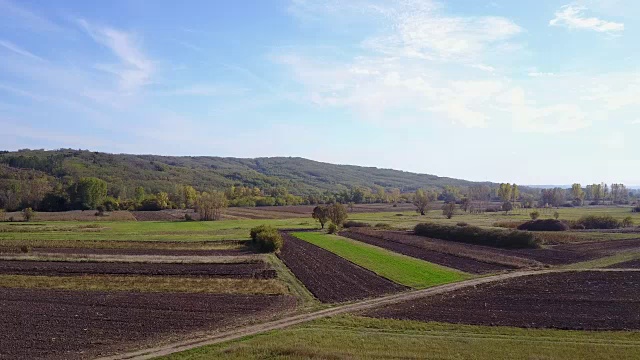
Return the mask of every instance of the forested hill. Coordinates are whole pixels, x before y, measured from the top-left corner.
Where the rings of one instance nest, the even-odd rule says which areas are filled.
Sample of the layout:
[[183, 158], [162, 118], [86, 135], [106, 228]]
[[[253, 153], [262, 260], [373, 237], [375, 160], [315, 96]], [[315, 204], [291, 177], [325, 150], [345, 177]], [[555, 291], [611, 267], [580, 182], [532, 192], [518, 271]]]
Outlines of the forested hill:
[[130, 192], [140, 185], [150, 192], [170, 191], [177, 184], [191, 185], [198, 190], [215, 189], [226, 189], [234, 185], [240, 185], [262, 189], [285, 188], [292, 194], [303, 195], [337, 192], [355, 187], [365, 187], [374, 189], [377, 185], [386, 189], [399, 188], [403, 193], [426, 187], [442, 188], [446, 185], [467, 186], [474, 183], [468, 181], [431, 175], [368, 167], [323, 163], [302, 158], [282, 157], [247, 159], [200, 156], [194, 157], [112, 154], [80, 150], [62, 149], [53, 151], [35, 150], [22, 150], [15, 152], [0, 152], [0, 186], [6, 186], [10, 181], [38, 177], [46, 178], [50, 181], [74, 181], [83, 177], [96, 177], [107, 181], [110, 194], [117, 196], [121, 191]]

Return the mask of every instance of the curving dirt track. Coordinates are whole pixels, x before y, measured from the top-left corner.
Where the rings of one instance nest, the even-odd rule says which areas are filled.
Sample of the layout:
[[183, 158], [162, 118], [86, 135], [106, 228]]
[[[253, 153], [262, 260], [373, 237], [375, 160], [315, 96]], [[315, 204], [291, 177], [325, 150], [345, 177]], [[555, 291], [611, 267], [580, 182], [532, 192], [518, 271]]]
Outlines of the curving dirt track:
[[189, 294], [112, 293], [0, 288], [0, 358], [15, 359], [89, 359], [156, 343], [161, 340], [171, 341], [198, 331], [219, 329], [261, 318], [267, 318], [290, 311], [295, 307], [295, 298], [288, 296]]
[[[434, 250], [424, 247], [428, 244], [424, 238], [392, 232], [377, 232], [373, 230], [355, 229], [341, 232], [340, 235], [372, 245], [384, 248], [391, 251], [423, 260], [463, 271], [468, 273], [483, 274], [515, 269], [515, 266], [510, 266], [494, 263], [479, 261], [475, 259]], [[450, 252], [454, 251], [458, 244], [454, 244]]]
[[580, 272], [561, 272], [501, 281], [469, 288], [415, 301], [394, 304], [365, 312], [365, 316], [384, 318], [445, 322], [481, 325], [588, 330], [640, 330], [640, 272], [582, 271]]
[[383, 278], [372, 272], [356, 265], [328, 251], [296, 238], [288, 233], [282, 232], [285, 242], [278, 256], [315, 297], [326, 303], [333, 303], [349, 301], [373, 297], [405, 290], [408, 288]]
[[163, 276], [209, 277], [224, 278], [247, 278], [270, 279], [277, 277], [276, 272], [263, 262], [241, 263], [210, 263], [202, 264], [152, 263], [96, 262], [28, 261], [0, 261], [0, 274], [59, 276], [104, 275], [130, 275]]

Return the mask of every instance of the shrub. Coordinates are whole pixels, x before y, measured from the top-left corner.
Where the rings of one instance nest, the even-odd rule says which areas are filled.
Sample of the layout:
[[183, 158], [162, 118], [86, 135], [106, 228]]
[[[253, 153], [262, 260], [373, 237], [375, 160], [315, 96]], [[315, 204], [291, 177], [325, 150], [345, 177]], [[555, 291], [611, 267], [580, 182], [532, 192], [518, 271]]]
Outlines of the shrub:
[[267, 225], [260, 225], [256, 227], [255, 227], [250, 230], [250, 236], [252, 240], [254, 243], [257, 241], [257, 237], [258, 233], [265, 231], [269, 231], [274, 230], [276, 229], [272, 227]]
[[582, 216], [577, 222], [577, 225], [582, 225], [586, 229], [613, 229], [621, 227], [621, 222], [617, 220], [610, 215], [603, 215], [599, 216], [595, 215]]
[[640, 213], [640, 205], [638, 206], [637, 206], [633, 208], [632, 207], [632, 212], [636, 213]]
[[379, 229], [390, 230], [392, 229], [392, 226], [390, 224], [384, 223], [377, 223], [376, 225], [375, 223], [375, 228]]
[[469, 224], [465, 222], [459, 222], [455, 225], [457, 226], [464, 227], [464, 226], [468, 226]]
[[634, 225], [634, 224], [633, 220], [631, 216], [627, 216], [622, 220], [621, 225], [623, 227], [630, 227]]
[[23, 245], [20, 247], [20, 251], [23, 253], [27, 253], [31, 252], [31, 247], [27, 245]]
[[531, 232], [524, 231], [510, 230], [485, 229], [474, 226], [454, 226], [442, 225], [431, 223], [423, 223], [415, 226], [414, 231], [416, 235], [452, 241], [488, 246], [507, 248], [535, 248], [539, 247], [539, 243]]
[[338, 228], [334, 223], [330, 223], [328, 226], [328, 232], [329, 234], [333, 234], [337, 232]]
[[22, 213], [23, 215], [24, 221], [30, 221], [33, 217], [34, 213], [32, 209], [33, 208], [28, 207], [28, 208], [23, 209]]
[[344, 228], [359, 227], [370, 227], [371, 225], [367, 223], [350, 220], [351, 221], [346, 221], [343, 225]]
[[193, 221], [193, 216], [192, 218], [191, 214], [186, 213], [184, 216], [185, 221], [190, 222], [188, 221]]
[[282, 237], [278, 231], [274, 229], [270, 229], [257, 233], [255, 242], [256, 246], [259, 251], [264, 253], [269, 252], [274, 252], [279, 250], [282, 246], [284, 242]]
[[560, 216], [560, 213], [556, 211], [555, 210], [553, 217], [554, 215], [554, 219], [558, 220]]
[[119, 210], [120, 205], [118, 200], [112, 197], [107, 197], [103, 202], [103, 204], [104, 210], [109, 211], [114, 211]]
[[531, 219], [533, 220], [537, 220], [540, 216], [540, 213], [538, 211], [534, 211], [529, 214]]
[[270, 226], [266, 225], [262, 225], [255, 227], [250, 230], [250, 235], [252, 239], [252, 242], [257, 249], [261, 252], [274, 252], [280, 249], [284, 242], [282, 237], [278, 231], [274, 228]]
[[105, 208], [103, 205], [98, 205], [96, 211], [95, 216], [104, 216]]
[[530, 221], [518, 226], [517, 230], [536, 231], [565, 231], [569, 230], [569, 226], [561, 221], [554, 219], [545, 219], [543, 220], [534, 220]]

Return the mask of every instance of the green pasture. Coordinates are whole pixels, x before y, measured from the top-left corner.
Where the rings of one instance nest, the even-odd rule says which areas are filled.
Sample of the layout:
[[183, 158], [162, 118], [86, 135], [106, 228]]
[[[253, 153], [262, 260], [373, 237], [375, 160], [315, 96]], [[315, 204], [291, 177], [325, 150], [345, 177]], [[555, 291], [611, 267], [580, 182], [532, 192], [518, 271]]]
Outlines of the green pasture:
[[462, 280], [471, 277], [462, 272], [414, 258], [399, 254], [374, 246], [339, 236], [313, 232], [299, 232], [292, 235], [329, 251], [394, 282], [413, 288], [423, 288]]
[[342, 316], [317, 321], [217, 345], [206, 346], [162, 358], [168, 360], [260, 359], [426, 359], [468, 359], [483, 360], [506, 359], [543, 359], [548, 360], [563, 359], [605, 360], [640, 359], [640, 332], [600, 332], [489, 327], [394, 320], [383, 320], [352, 316]]

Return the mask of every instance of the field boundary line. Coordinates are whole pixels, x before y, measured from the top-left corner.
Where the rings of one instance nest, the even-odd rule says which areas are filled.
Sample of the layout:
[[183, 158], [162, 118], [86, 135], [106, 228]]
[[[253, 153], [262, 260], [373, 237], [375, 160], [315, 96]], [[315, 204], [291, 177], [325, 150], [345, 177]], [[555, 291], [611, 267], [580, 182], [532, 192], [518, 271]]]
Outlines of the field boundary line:
[[204, 346], [213, 345], [263, 333], [327, 317], [353, 312], [367, 310], [372, 308], [425, 297], [437, 295], [465, 288], [519, 277], [557, 272], [563, 272], [567, 270], [532, 270], [530, 271], [521, 271], [477, 278], [464, 281], [436, 286], [427, 289], [415, 290], [355, 302], [305, 314], [298, 315], [241, 328], [217, 333], [195, 339], [187, 340], [152, 348], [100, 358], [97, 360], [137, 360], [152, 359], [160, 356], [164, 356]]

